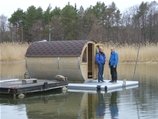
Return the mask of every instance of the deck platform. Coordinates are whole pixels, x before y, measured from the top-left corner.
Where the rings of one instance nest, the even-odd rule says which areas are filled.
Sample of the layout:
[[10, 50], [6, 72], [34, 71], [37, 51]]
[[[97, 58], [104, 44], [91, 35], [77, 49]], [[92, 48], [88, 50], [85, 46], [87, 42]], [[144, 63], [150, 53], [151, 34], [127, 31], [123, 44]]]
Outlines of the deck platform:
[[0, 80], [0, 94], [11, 94], [15, 96], [22, 93], [25, 94], [27, 93], [42, 92], [50, 90], [57, 89], [61, 88], [66, 87], [68, 88], [68, 92], [96, 92], [96, 90], [99, 90], [109, 92], [117, 91], [125, 89], [135, 88], [139, 86], [139, 82], [137, 81], [128, 81], [118, 80], [117, 83], [110, 83], [109, 80], [103, 80], [106, 82], [102, 82], [98, 83], [97, 80], [89, 80], [82, 83], [68, 83], [67, 81], [63, 81], [39, 79], [21, 79], [23, 80], [17, 79], [10, 79], [6, 80]]
[[87, 81], [83, 83], [69, 83], [68, 86], [68, 91], [76, 91], [74, 90], [79, 91], [77, 90], [83, 91], [87, 90], [88, 92], [89, 90], [96, 91], [96, 90], [109, 91], [107, 92], [114, 90], [125, 88], [138, 87], [139, 83], [138, 81], [126, 81], [118, 80], [117, 83], [110, 83], [109, 80], [104, 80], [104, 82], [99, 82], [99, 84], [97, 80], [90, 80], [88, 81]]
[[0, 80], [0, 94], [10, 94], [17, 95], [21, 93], [25, 94], [28, 93], [38, 92], [42, 92], [54, 89], [62, 88], [68, 85], [68, 82], [64, 81], [50, 80], [45, 80], [39, 79], [41, 80], [33, 79], [21, 79], [23, 80], [15, 79], [9, 79], [7, 80]]

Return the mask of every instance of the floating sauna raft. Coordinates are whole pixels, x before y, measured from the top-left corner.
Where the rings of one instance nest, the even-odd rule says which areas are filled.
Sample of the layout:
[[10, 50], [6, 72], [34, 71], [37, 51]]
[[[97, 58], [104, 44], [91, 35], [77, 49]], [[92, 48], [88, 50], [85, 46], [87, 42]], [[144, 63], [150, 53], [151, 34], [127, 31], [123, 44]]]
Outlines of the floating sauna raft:
[[[94, 90], [98, 89], [105, 90], [109, 90], [116, 89], [121, 87], [125, 87], [133, 85], [138, 85], [138, 81], [126, 81], [126, 85], [123, 81], [119, 81], [115, 84], [107, 83], [107, 79], [105, 83], [97, 83], [98, 73], [98, 67], [96, 63], [95, 62], [95, 58], [96, 54], [98, 51], [98, 46], [102, 46], [105, 47], [104, 44], [98, 43], [92, 40], [71, 40], [69, 41], [57, 41], [37, 42], [33, 42], [28, 48], [25, 57], [26, 55], [26, 70], [29, 78], [46, 79], [53, 79], [51, 78], [57, 75], [62, 75], [68, 78], [69, 83], [68, 86], [68, 90], [71, 89], [75, 89], [75, 90], [79, 89], [84, 90]], [[76, 83], [78, 82], [84, 82], [82, 83]]]
[[15, 96], [22, 93], [24, 94], [28, 93], [41, 92], [47, 91], [49, 90], [62, 88], [68, 85], [69, 84], [65, 81], [49, 80], [45, 80], [39, 79], [41, 80], [33, 79], [21, 79], [23, 80], [15, 79], [11, 79], [7, 80], [1, 80], [0, 83], [0, 94], [11, 94]]
[[125, 81], [127, 82], [120, 80], [118, 80], [117, 83], [110, 83], [108, 79], [108, 82], [107, 80], [103, 80], [106, 82], [100, 82], [99, 84], [97, 80], [88, 80], [90, 81], [86, 81], [83, 83], [69, 83], [68, 86], [68, 91], [74, 91], [74, 92], [79, 90], [82, 91], [91, 91], [89, 90], [93, 91], [98, 90], [110, 91], [114, 90], [116, 91], [118, 89], [123, 88], [134, 87], [132, 88], [137, 87], [138, 87], [139, 83], [138, 81]]

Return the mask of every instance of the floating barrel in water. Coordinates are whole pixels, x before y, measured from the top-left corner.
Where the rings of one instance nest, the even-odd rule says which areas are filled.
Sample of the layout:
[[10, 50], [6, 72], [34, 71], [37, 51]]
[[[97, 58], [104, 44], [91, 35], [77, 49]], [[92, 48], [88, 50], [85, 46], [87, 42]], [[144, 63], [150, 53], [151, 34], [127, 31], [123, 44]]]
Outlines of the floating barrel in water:
[[37, 42], [33, 42], [28, 48], [26, 54], [26, 69], [28, 73], [31, 78], [46, 79], [53, 79], [57, 75], [62, 75], [68, 78], [69, 81], [77, 82], [80, 81], [84, 81], [89, 79], [93, 79], [97, 78], [97, 66], [95, 63], [95, 59], [96, 49], [98, 45], [101, 45], [93, 41], [83, 40], [72, 40], [70, 41], [55, 41]]

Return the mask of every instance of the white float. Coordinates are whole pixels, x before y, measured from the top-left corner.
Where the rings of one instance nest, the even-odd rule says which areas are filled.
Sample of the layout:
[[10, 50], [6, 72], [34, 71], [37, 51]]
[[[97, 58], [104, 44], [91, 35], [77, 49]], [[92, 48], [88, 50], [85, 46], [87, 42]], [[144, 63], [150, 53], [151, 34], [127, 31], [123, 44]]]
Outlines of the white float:
[[138, 87], [139, 82], [137, 81], [127, 81], [125, 82], [121, 80], [118, 80], [117, 83], [110, 83], [108, 79], [108, 82], [107, 80], [103, 80], [106, 82], [102, 82], [98, 83], [97, 80], [89, 80], [91, 81], [87, 81], [83, 83], [69, 83], [68, 86], [68, 90], [74, 90], [72, 91], [77, 90], [107, 90], [105, 91], [116, 90], [122, 88], [126, 88], [134, 86], [137, 86]]

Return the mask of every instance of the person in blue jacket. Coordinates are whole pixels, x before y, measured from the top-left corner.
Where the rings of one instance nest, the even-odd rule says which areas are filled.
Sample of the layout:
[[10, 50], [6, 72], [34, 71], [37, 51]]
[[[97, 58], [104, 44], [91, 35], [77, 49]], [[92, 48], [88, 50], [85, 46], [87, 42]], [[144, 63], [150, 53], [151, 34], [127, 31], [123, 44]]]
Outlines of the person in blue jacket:
[[104, 49], [101, 45], [99, 48], [99, 51], [96, 55], [96, 59], [95, 57], [96, 61], [96, 62], [98, 66], [98, 82], [102, 81], [103, 82], [104, 82], [103, 77], [104, 67], [106, 59], [106, 55], [104, 53]]
[[114, 47], [111, 47], [111, 55], [109, 61], [109, 65], [111, 76], [111, 81], [109, 82], [117, 82], [117, 70], [118, 58], [118, 54], [119, 53], [115, 52]]

